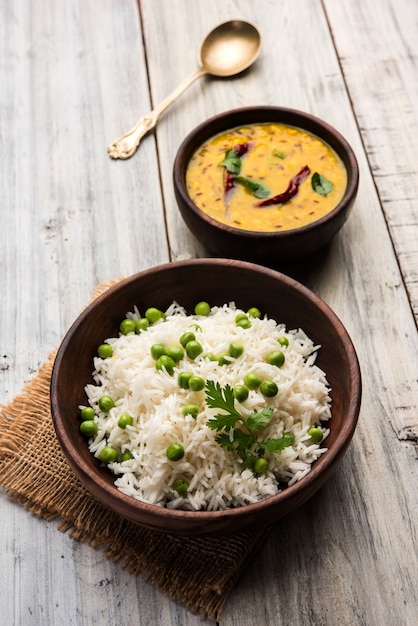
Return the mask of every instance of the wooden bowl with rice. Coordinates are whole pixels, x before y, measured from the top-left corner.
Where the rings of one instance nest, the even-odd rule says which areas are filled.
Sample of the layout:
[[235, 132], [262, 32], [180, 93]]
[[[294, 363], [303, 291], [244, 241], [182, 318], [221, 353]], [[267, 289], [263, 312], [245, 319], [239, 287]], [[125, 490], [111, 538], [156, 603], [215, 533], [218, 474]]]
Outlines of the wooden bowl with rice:
[[[80, 314], [63, 339], [54, 363], [51, 382], [51, 410], [57, 437], [70, 466], [82, 483], [100, 502], [125, 518], [154, 530], [186, 536], [213, 536], [237, 533], [256, 525], [266, 525], [290, 513], [314, 495], [337, 468], [351, 440], [357, 423], [361, 398], [361, 376], [355, 349], [342, 323], [325, 303], [303, 285], [276, 271], [246, 262], [226, 259], [198, 259], [157, 266], [125, 279], [101, 295]], [[268, 348], [269, 354], [289, 350], [281, 336], [287, 334], [291, 341], [296, 337], [290, 331], [301, 329], [315, 346], [315, 371], [324, 373], [329, 390], [331, 415], [320, 426], [325, 437], [322, 446], [325, 451], [316, 457], [300, 479], [296, 476], [290, 485], [276, 478], [271, 468], [281, 454], [290, 454], [291, 450], [270, 452], [266, 441], [277, 443], [283, 435], [263, 440], [263, 428], [277, 412], [266, 390], [265, 406], [270, 407], [265, 414], [258, 389], [235, 401], [235, 407], [245, 418], [257, 414], [262, 422], [244, 454], [241, 440], [249, 421], [226, 431], [232, 446], [224, 439], [222, 448], [217, 437], [225, 434], [224, 425], [203, 423], [222, 463], [224, 455], [244, 472], [237, 480], [262, 485], [263, 493], [257, 501], [251, 494], [245, 499], [232, 499], [229, 507], [223, 493], [218, 494], [221, 509], [209, 510], [207, 501], [196, 505], [195, 493], [205, 494], [205, 484], [212, 471], [201, 464], [206, 462], [201, 449], [207, 442], [195, 444], [188, 434], [196, 429], [196, 416], [185, 415], [174, 407], [164, 422], [152, 400], [154, 391], [148, 392], [149, 344], [155, 352], [157, 343], [148, 330], [120, 333], [121, 320], [128, 319], [136, 324], [145, 319], [144, 312], [150, 309], [169, 313], [156, 324], [158, 343], [172, 342], [168, 332], [173, 302], [184, 307], [185, 316], [193, 315], [197, 303], [210, 303], [210, 316], [207, 310], [192, 318], [189, 325], [205, 348], [205, 329], [213, 312], [238, 318], [231, 309], [248, 313], [250, 330], [236, 329], [231, 321], [231, 336], [243, 337], [244, 353], [236, 347], [240, 342], [230, 342], [228, 326], [221, 318], [217, 349], [222, 351], [222, 341], [227, 341], [238, 352], [214, 357], [204, 352], [197, 356], [184, 348], [181, 360], [175, 360], [175, 351], [168, 349], [163, 354], [172, 354], [174, 366], [157, 367], [158, 355], [152, 355], [152, 373], [170, 389], [177, 384], [184, 401], [201, 402], [199, 419], [205, 415], [205, 390], [192, 388], [191, 370], [196, 366], [208, 368], [207, 378], [215, 379], [218, 371], [227, 376], [229, 366], [242, 364], [242, 384], [251, 350], [250, 335], [258, 325], [265, 336], [259, 343], [274, 341], [279, 350]], [[133, 367], [127, 366], [133, 387], [120, 391], [124, 360], [116, 385], [120, 397], [111, 408], [98, 409], [104, 377], [116, 363], [117, 350], [126, 355], [128, 345], [142, 337], [149, 342], [148, 349], [133, 359]], [[142, 421], [148, 429], [145, 439], [141, 436], [138, 415], [128, 418], [122, 403], [124, 394], [140, 396]], [[142, 480], [142, 475], [134, 475], [133, 468], [146, 476], [149, 495], [153, 481], [158, 489], [167, 483], [167, 499], [155, 495], [153, 502], [143, 500], [145, 491], [135, 492], [135, 488]], [[265, 364], [274, 370], [284, 410], [287, 399], [285, 391], [288, 365], [282, 361]], [[183, 450], [178, 458], [178, 443], [169, 436], [168, 421], [179, 420]], [[308, 449], [313, 440], [308, 425], [295, 433], [299, 448]], [[83, 433], [81, 412], [96, 406], [95, 418], [85, 420], [99, 425]], [[111, 356], [98, 357], [98, 349], [109, 337], [114, 351]], [[199, 479], [191, 464], [196, 455], [203, 469]], [[159, 464], [155, 465], [152, 446], [160, 447]], [[103, 448], [114, 451], [115, 458], [106, 458]], [[245, 464], [244, 459], [251, 456], [262, 462]], [[247, 410], [245, 405], [252, 400], [258, 410]], [[222, 420], [226, 410], [211, 411]], [[218, 389], [225, 389], [228, 378], [222, 378]], [[175, 393], [167, 392], [170, 402], [176, 402]], [[302, 336], [297, 348], [303, 351], [305, 342]], [[180, 382], [180, 374], [188, 375], [187, 383]], [[186, 323], [176, 313], [174, 323]], [[272, 325], [264, 333], [264, 319]], [[133, 375], [135, 363], [140, 361], [139, 370]], [[168, 468], [172, 474], [168, 481], [164, 474]], [[163, 433], [162, 445], [158, 440], [157, 433]], [[304, 355], [301, 362], [308, 362], [310, 357]], [[102, 372], [93, 376], [94, 367]], [[297, 468], [301, 463], [296, 460], [292, 467]], [[266, 373], [265, 378], [273, 379], [273, 375]], [[175, 347], [181, 351], [183, 343]]]

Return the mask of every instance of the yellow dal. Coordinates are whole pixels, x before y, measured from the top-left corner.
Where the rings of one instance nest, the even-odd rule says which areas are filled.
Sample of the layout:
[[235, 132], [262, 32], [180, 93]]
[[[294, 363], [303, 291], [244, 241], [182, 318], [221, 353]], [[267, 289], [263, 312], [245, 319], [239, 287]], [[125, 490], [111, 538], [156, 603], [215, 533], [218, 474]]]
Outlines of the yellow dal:
[[[294, 229], [318, 220], [335, 208], [342, 198], [346, 189], [347, 177], [345, 167], [336, 153], [318, 137], [298, 128], [280, 124], [255, 124], [239, 128], [217, 135], [203, 144], [192, 157], [186, 173], [186, 183], [189, 196], [200, 209], [220, 222], [242, 229], [267, 232]], [[236, 145], [249, 142], [249, 151], [241, 157], [242, 163], [240, 175], [261, 183], [269, 189], [269, 197], [285, 192], [292, 178], [306, 165], [310, 168], [310, 175], [300, 184], [298, 193], [286, 203], [260, 208], [254, 205], [261, 200], [240, 184], [236, 183], [234, 189], [229, 192], [225, 202], [224, 185], [224, 167], [219, 165], [225, 157], [225, 153]], [[323, 197], [312, 189], [311, 178], [315, 171], [333, 183], [333, 190]], [[280, 158], [277, 153], [285, 154], [285, 158]]]

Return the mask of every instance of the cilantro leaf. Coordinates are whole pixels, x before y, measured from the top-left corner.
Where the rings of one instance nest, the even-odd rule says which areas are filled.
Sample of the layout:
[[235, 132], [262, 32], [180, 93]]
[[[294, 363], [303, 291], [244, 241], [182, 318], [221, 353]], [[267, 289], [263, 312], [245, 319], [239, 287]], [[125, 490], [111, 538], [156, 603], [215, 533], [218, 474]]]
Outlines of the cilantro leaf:
[[240, 173], [242, 161], [240, 155], [236, 149], [230, 149], [226, 151], [226, 152], [223, 160], [218, 165], [226, 168], [229, 173], [236, 175]]
[[255, 439], [252, 434], [247, 434], [239, 429], [234, 429], [234, 442], [236, 445], [236, 451], [241, 457], [245, 455], [246, 451], [254, 444]]
[[[214, 409], [221, 409], [225, 413], [219, 413], [207, 421], [207, 427], [217, 431], [216, 440], [220, 446], [239, 455], [244, 461], [243, 467], [252, 467], [254, 459], [258, 456], [263, 456], [265, 451], [273, 453], [279, 452], [294, 443], [294, 434], [287, 432], [280, 438], [272, 438], [261, 441], [257, 441], [255, 433], [266, 425], [270, 423], [274, 412], [274, 408], [265, 408], [260, 411], [255, 411], [246, 418], [237, 411], [234, 404], [235, 400], [232, 386], [227, 384], [223, 387], [217, 382], [208, 379], [205, 390], [207, 406]], [[238, 421], [239, 428], [235, 427]]]
[[312, 175], [311, 183], [313, 190], [317, 193], [324, 196], [328, 195], [332, 190], [334, 186], [333, 183], [317, 172]]
[[239, 429], [235, 429], [231, 438], [229, 434], [225, 433], [220, 433], [216, 439], [219, 444], [224, 447], [230, 451], [236, 451], [241, 457], [244, 456], [248, 448], [252, 446], [255, 440], [253, 434], [248, 434]]
[[260, 412], [254, 411], [245, 421], [246, 426], [250, 432], [256, 431], [269, 423], [270, 423], [274, 410], [271, 408], [265, 408]]
[[292, 445], [294, 442], [294, 435], [291, 433], [286, 433], [280, 438], [276, 438], [268, 439], [263, 442], [258, 442], [259, 447], [273, 453], [281, 451], [287, 447]]
[[216, 384], [214, 381], [208, 380], [206, 383], [206, 402], [209, 407], [226, 411], [226, 414], [218, 414], [207, 422], [208, 427], [214, 430], [220, 430], [224, 428], [229, 431], [235, 424], [237, 420], [243, 421], [243, 419], [240, 413], [235, 409], [233, 389], [227, 384], [222, 388], [218, 382]]
[[228, 433], [220, 433], [216, 436], [216, 440], [218, 444], [222, 447], [226, 448], [229, 450], [233, 450], [233, 446], [234, 446], [233, 442], [232, 442]]
[[242, 416], [236, 411], [234, 405], [234, 397], [233, 390], [229, 384], [227, 384], [222, 388], [219, 383], [211, 380], [206, 380], [206, 403], [211, 408], [219, 408], [236, 414], [237, 418]]
[[267, 198], [271, 192], [263, 184], [252, 179], [241, 176], [236, 176], [234, 180], [239, 183], [246, 187], [255, 197], [260, 198]]
[[207, 421], [207, 426], [213, 430], [219, 431], [224, 429], [228, 432], [232, 428], [233, 428], [237, 420], [236, 414], [217, 414], [212, 418]]

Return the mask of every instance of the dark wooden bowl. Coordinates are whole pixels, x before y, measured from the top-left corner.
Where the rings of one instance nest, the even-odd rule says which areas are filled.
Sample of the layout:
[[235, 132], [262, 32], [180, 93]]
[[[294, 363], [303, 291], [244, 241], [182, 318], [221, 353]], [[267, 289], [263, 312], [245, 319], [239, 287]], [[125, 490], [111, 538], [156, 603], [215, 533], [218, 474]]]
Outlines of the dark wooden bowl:
[[[124, 280], [99, 297], [83, 311], [68, 331], [57, 353], [51, 379], [51, 408], [56, 434], [71, 467], [85, 487], [100, 501], [125, 518], [156, 530], [191, 536], [236, 533], [252, 525], [262, 525], [272, 522], [294, 510], [314, 494], [332, 474], [341, 460], [351, 439], [357, 423], [361, 397], [361, 377], [355, 350], [343, 325], [326, 304], [301, 284], [274, 270], [240, 261], [217, 259], [199, 259], [154, 267]], [[315, 343], [322, 346], [317, 363], [326, 372], [332, 391], [332, 418], [330, 422], [330, 434], [326, 441], [328, 451], [314, 464], [310, 473], [299, 482], [260, 502], [239, 508], [213, 512], [191, 512], [170, 510], [141, 502], [120, 492], [113, 484], [114, 475], [89, 452], [86, 440], [79, 432], [79, 405], [86, 402], [84, 386], [92, 381], [92, 361], [98, 346], [105, 338], [118, 335], [120, 321], [136, 304], [142, 312], [150, 305], [165, 309], [174, 299], [192, 312], [197, 301], [205, 300], [216, 306], [232, 301], [246, 310], [253, 305], [277, 321], [285, 323], [289, 329], [301, 327]]]
[[[314, 253], [328, 243], [342, 227], [348, 217], [357, 194], [359, 179], [359, 171], [356, 158], [349, 144], [335, 129], [325, 122], [309, 114], [292, 109], [266, 106], [257, 106], [238, 109], [226, 112], [211, 118], [198, 126], [183, 141], [178, 151], [174, 162], [173, 173], [174, 190], [178, 206], [184, 221], [192, 233], [205, 247], [208, 251], [216, 256], [246, 260], [276, 266], [283, 262], [288, 263]], [[309, 131], [323, 140], [339, 155], [347, 170], [347, 189], [341, 201], [330, 213], [313, 223], [296, 229], [279, 232], [264, 232], [248, 231], [220, 223], [199, 209], [189, 197], [186, 187], [186, 170], [192, 156], [202, 143], [217, 134], [249, 123], [282, 123]]]

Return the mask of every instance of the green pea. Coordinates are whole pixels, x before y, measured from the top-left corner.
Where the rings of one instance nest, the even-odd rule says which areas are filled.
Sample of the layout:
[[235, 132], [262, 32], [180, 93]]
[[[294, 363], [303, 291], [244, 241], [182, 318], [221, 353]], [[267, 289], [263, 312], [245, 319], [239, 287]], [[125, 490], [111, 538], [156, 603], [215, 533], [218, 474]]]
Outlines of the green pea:
[[84, 407], [81, 409], [80, 416], [82, 421], [89, 421], [94, 419], [95, 413], [94, 409], [91, 407]]
[[183, 495], [186, 494], [189, 486], [189, 484], [181, 478], [173, 480], [172, 489], [178, 493], [179, 495]]
[[145, 316], [147, 320], [148, 320], [150, 324], [154, 324], [160, 320], [165, 319], [165, 315], [162, 311], [157, 308], [153, 307], [149, 307], [145, 312]]
[[218, 364], [222, 366], [227, 365], [231, 363], [230, 356], [228, 353], [221, 353], [217, 358], [217, 360]]
[[178, 346], [172, 345], [174, 346], [169, 346], [167, 349], [166, 354], [172, 358], [176, 363], [183, 359], [184, 355], [184, 353], [182, 349]]
[[130, 460], [134, 458], [132, 453], [130, 451], [126, 451], [122, 453], [121, 457], [121, 461], [124, 462]]
[[230, 344], [228, 351], [229, 355], [233, 357], [233, 358], [237, 358], [243, 354], [244, 350], [244, 346], [241, 344], [234, 342]]
[[288, 347], [289, 343], [289, 339], [288, 341], [287, 337], [279, 337], [277, 340], [280, 345], [284, 347]]
[[181, 389], [189, 389], [189, 382], [192, 375], [190, 372], [180, 372], [178, 376], [178, 383]]
[[130, 319], [124, 319], [120, 324], [120, 331], [123, 335], [127, 335], [131, 333], [134, 333], [136, 329], [136, 323], [134, 320]]
[[266, 459], [262, 457], [261, 458], [257, 458], [254, 464], [254, 471], [259, 474], [268, 472], [269, 465]]
[[154, 360], [156, 360], [163, 355], [166, 355], [166, 349], [164, 345], [159, 343], [156, 343], [151, 346], [150, 351], [151, 355]]
[[205, 381], [202, 377], [194, 375], [190, 377], [189, 382], [189, 386], [192, 391], [201, 391], [205, 386]]
[[252, 307], [248, 310], [247, 315], [254, 318], [261, 318], [261, 314], [260, 310], [256, 307]]
[[213, 362], [216, 361], [217, 361], [218, 357], [212, 352], [209, 352], [205, 354], [205, 359], [206, 359]]
[[166, 450], [166, 455], [169, 460], [173, 461], [177, 461], [181, 460], [184, 456], [185, 452], [183, 447], [181, 444], [177, 443], [173, 443], [168, 446]]
[[125, 429], [128, 425], [131, 426], [133, 425], [133, 418], [129, 414], [125, 413], [119, 417], [118, 422], [118, 426], [123, 429]]
[[174, 373], [175, 362], [172, 358], [165, 354], [163, 354], [156, 360], [156, 364], [155, 365], [157, 370], [161, 370], [165, 369], [171, 377]]
[[116, 461], [118, 457], [118, 451], [114, 448], [110, 446], [106, 446], [100, 451], [98, 456], [101, 461], [106, 464], [112, 463]]
[[196, 339], [196, 337], [194, 333], [189, 331], [181, 335], [180, 339], [179, 340], [180, 344], [185, 348], [188, 342], [189, 343], [191, 341], [195, 341]]
[[278, 367], [282, 367], [285, 361], [285, 357], [283, 352], [279, 350], [275, 351], [271, 351], [267, 356], [267, 361], [270, 365], [274, 365]]
[[243, 318], [236, 322], [236, 326], [246, 329], [250, 328], [252, 326], [251, 321], [247, 318], [245, 319]]
[[197, 332], [201, 332], [202, 329], [201, 326], [195, 323], [190, 325], [190, 328], [194, 328]]
[[242, 458], [243, 463], [242, 463], [244, 468], [246, 468], [253, 469], [254, 467], [255, 461], [256, 459], [252, 453], [248, 452], [246, 452]]
[[235, 317], [235, 323], [236, 323], [242, 320], [248, 320], [248, 315], [244, 313], [238, 313]]
[[192, 340], [187, 343], [185, 348], [187, 354], [190, 359], [194, 359], [198, 356], [203, 352], [203, 348], [201, 344], [197, 341], [196, 340]]
[[104, 395], [99, 398], [98, 403], [100, 410], [107, 413], [108, 412], [115, 406], [113, 399], [108, 395]]
[[97, 352], [99, 357], [104, 359], [112, 357], [113, 353], [113, 349], [111, 345], [105, 343], [103, 344], [102, 344], [98, 347]]
[[321, 429], [317, 427], [313, 427], [308, 431], [308, 435], [309, 435], [313, 443], [319, 443], [322, 441], [323, 437], [323, 433]]
[[278, 392], [278, 388], [277, 384], [273, 381], [269, 380], [263, 380], [260, 385], [260, 392], [266, 397], [274, 397]]
[[182, 412], [184, 416], [189, 415], [196, 419], [200, 411], [200, 407], [198, 405], [194, 404], [188, 404], [183, 407]]
[[137, 320], [136, 325], [136, 331], [138, 334], [145, 331], [149, 328], [150, 323], [148, 319], [145, 317]]
[[207, 302], [203, 301], [195, 305], [194, 311], [196, 315], [205, 316], [209, 316], [211, 310], [210, 306]]
[[247, 386], [240, 384], [238, 384], [234, 386], [233, 390], [233, 394], [235, 398], [238, 402], [243, 402], [248, 399], [249, 394], [249, 390]]
[[244, 377], [244, 382], [247, 387], [251, 390], [255, 390], [256, 389], [260, 386], [261, 382], [261, 378], [258, 374], [251, 372]]
[[91, 437], [96, 435], [98, 431], [98, 426], [96, 422], [92, 420], [86, 420], [80, 423], [80, 433], [87, 437]]

